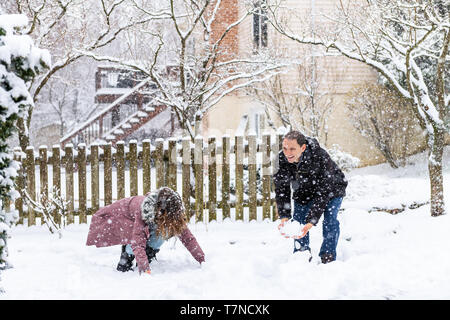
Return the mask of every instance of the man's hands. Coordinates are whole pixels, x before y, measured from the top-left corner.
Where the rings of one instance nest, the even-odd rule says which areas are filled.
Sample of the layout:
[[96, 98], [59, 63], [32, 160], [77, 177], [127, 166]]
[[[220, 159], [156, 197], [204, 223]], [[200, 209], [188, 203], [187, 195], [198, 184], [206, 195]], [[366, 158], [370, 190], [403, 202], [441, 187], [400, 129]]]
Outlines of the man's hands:
[[313, 226], [313, 224], [309, 223], [307, 223], [302, 230], [302, 235], [301, 233], [300, 238], [303, 238], [309, 231]]
[[[307, 223], [303, 228], [301, 232], [302, 232], [301, 235], [299, 235], [297, 239], [303, 238], [309, 231], [313, 226], [313, 224], [309, 223]], [[280, 230], [289, 219], [290, 218], [281, 218], [280, 221], [280, 225], [279, 223], [278, 229]]]
[[281, 218], [280, 221], [279, 228], [284, 226], [285, 222], [289, 220], [289, 218]]

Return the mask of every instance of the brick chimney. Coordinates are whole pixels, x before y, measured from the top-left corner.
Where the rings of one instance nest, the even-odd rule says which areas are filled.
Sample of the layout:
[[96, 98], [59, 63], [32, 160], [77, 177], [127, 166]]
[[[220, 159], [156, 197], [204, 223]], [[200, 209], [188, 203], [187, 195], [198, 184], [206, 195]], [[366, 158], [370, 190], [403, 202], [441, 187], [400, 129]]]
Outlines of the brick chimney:
[[[216, 16], [215, 20], [212, 25], [212, 29], [211, 42], [216, 42], [223, 33], [228, 26], [235, 22], [239, 19], [239, 0], [222, 0]], [[238, 55], [239, 46], [238, 37], [238, 28], [241, 26], [237, 26], [232, 29], [222, 41], [220, 49], [227, 52], [222, 54], [220, 60], [227, 60], [234, 57]], [[212, 0], [211, 7], [210, 5], [211, 10], [214, 8], [217, 0]]]

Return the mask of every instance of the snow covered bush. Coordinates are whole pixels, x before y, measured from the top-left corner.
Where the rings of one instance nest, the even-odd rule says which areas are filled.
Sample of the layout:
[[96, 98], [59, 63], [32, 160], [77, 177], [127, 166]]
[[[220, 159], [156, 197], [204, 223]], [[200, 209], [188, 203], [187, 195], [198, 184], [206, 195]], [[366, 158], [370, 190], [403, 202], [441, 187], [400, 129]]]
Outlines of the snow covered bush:
[[27, 17], [19, 14], [2, 14], [0, 8], [0, 197], [1, 201], [0, 216], [0, 269], [8, 268], [7, 257], [7, 241], [9, 234], [9, 229], [15, 220], [16, 214], [5, 211], [5, 201], [14, 200], [18, 194], [14, 189], [14, 179], [17, 175], [19, 164], [13, 160], [10, 149], [6, 141], [16, 128], [17, 120], [25, 115], [28, 109], [34, 104], [28, 90], [27, 86], [34, 76], [41, 72], [50, 65], [50, 57], [49, 52], [35, 47], [31, 38], [20, 31], [29, 24]]
[[424, 136], [418, 122], [412, 111], [413, 107], [410, 102], [386, 85], [368, 82], [366, 82], [354, 87], [348, 94], [346, 102], [348, 113], [354, 127], [365, 137], [373, 143], [376, 148], [380, 151], [392, 168], [397, 168], [406, 164], [406, 157], [418, 151], [424, 147]]
[[360, 161], [360, 159], [351, 155], [351, 154], [341, 151], [338, 145], [334, 144], [333, 144], [332, 148], [328, 149], [327, 151], [334, 162], [338, 165], [340, 169], [344, 171], [348, 171], [353, 168], [355, 168], [359, 165]]

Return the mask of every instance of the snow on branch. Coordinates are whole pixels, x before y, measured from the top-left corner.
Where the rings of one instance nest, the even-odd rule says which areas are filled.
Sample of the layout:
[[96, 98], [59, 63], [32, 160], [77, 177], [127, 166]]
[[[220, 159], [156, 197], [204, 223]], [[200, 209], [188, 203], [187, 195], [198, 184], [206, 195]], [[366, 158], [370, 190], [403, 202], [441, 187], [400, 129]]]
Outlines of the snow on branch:
[[51, 234], [57, 233], [60, 239], [62, 236], [62, 229], [67, 225], [67, 216], [69, 212], [68, 206], [69, 202], [62, 197], [58, 188], [54, 187], [47, 195], [45, 191], [38, 195], [36, 201], [31, 197], [26, 190], [21, 190], [20, 192], [26, 203], [32, 210], [41, 215], [41, 218]]
[[[282, 23], [280, 2], [270, 8], [270, 22], [275, 29], [283, 35], [298, 43], [322, 46], [328, 50], [333, 49], [337, 50], [344, 56], [353, 60], [359, 61], [374, 68], [378, 71], [406, 98], [417, 102], [417, 114], [421, 115], [423, 123], [432, 123], [438, 126], [442, 126], [445, 112], [437, 105], [437, 101], [446, 101], [440, 104], [448, 104], [448, 99], [443, 92], [439, 92], [434, 89], [435, 84], [430, 80], [433, 76], [429, 73], [437, 67], [427, 67], [427, 63], [436, 66], [440, 60], [447, 61], [448, 57], [448, 50], [442, 56], [442, 49], [449, 41], [446, 35], [450, 33], [448, 11], [437, 9], [438, 5], [436, 1], [428, 1], [413, 3], [398, 1], [375, 0], [365, 3], [353, 1], [348, 2], [339, 1], [336, 12], [326, 14], [322, 13], [317, 15], [323, 18], [325, 22], [330, 24], [328, 33], [313, 30], [308, 34], [299, 35], [291, 31], [287, 25]], [[435, 94], [445, 95], [440, 100]], [[426, 64], [423, 59], [429, 59]]]

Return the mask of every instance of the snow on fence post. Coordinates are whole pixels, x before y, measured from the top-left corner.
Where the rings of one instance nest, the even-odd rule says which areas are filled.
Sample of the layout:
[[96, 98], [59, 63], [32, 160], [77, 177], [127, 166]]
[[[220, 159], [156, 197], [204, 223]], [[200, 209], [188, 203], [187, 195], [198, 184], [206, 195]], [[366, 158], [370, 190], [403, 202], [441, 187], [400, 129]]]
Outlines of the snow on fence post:
[[[34, 149], [32, 146], [28, 146], [25, 151], [26, 155], [25, 163], [26, 173], [26, 190], [28, 194], [32, 200], [36, 200], [35, 172], [35, 168]], [[36, 223], [36, 216], [32, 206], [28, 205], [28, 226], [35, 225]]]
[[110, 143], [103, 145], [104, 151], [104, 205], [106, 206], [111, 204], [112, 202], [112, 147]]
[[208, 217], [209, 221], [217, 220], [216, 211], [216, 207], [217, 189], [216, 185], [217, 181], [216, 174], [217, 174], [216, 165], [216, 137], [209, 137], [208, 142], [208, 176], [209, 184], [208, 191], [209, 189], [208, 202]]
[[168, 175], [167, 186], [173, 190], [177, 190], [177, 148], [176, 141], [174, 138], [170, 138], [168, 142], [168, 169], [167, 167]]
[[73, 144], [66, 144], [64, 152], [65, 152], [64, 159], [65, 174], [66, 186], [66, 201], [68, 201], [68, 209], [67, 224], [72, 224], [74, 221], [74, 189], [73, 166]]
[[79, 204], [78, 206], [79, 224], [87, 223], [86, 206], [87, 197], [86, 194], [87, 187], [86, 178], [86, 144], [80, 143], [77, 148], [77, 160], [78, 182], [78, 200]]
[[156, 147], [155, 158], [156, 180], [156, 187], [157, 189], [163, 187], [164, 185], [164, 143], [163, 139], [159, 138], [155, 140]]
[[128, 155], [129, 163], [129, 170], [130, 180], [129, 178], [130, 186], [130, 196], [136, 196], [138, 193], [138, 162], [137, 145], [137, 141], [132, 139], [129, 143], [129, 151]]
[[[51, 162], [52, 166], [52, 182], [53, 190], [58, 191], [60, 196], [62, 191], [61, 188], [61, 150], [59, 145], [53, 145], [52, 150]], [[54, 220], [56, 224], [60, 225], [61, 223], [61, 217], [59, 214], [55, 214]]]
[[270, 165], [270, 157], [271, 153], [270, 142], [270, 134], [263, 134], [262, 141], [262, 146], [261, 150], [262, 154], [262, 199], [263, 215], [263, 219], [270, 219], [270, 210], [271, 206], [270, 199], [270, 184], [271, 180]]
[[[14, 147], [14, 160], [20, 162], [20, 169], [18, 170], [18, 174], [16, 180], [17, 185], [19, 190], [23, 190], [25, 188], [24, 171], [24, 163], [22, 159], [22, 151], [20, 147], [16, 147], [15, 149]], [[17, 211], [18, 209], [19, 215], [18, 224], [23, 224], [24, 213], [23, 208], [23, 198], [21, 197], [17, 197], [14, 204], [14, 205]]]
[[235, 206], [235, 220], [243, 220], [243, 196], [244, 192], [243, 177], [243, 165], [244, 155], [243, 136], [235, 136], [235, 184], [236, 195]]
[[92, 214], [99, 210], [99, 150], [97, 144], [92, 144], [90, 148], [90, 161], [91, 169], [90, 167], [91, 173], [91, 204]]
[[143, 193], [144, 195], [151, 191], [151, 147], [150, 140], [146, 139], [145, 139], [142, 144], [142, 159], [143, 189]]
[[194, 140], [194, 164], [195, 186], [195, 222], [203, 222], [203, 210], [204, 206], [203, 195], [203, 136], [196, 136]]
[[222, 195], [222, 213], [223, 219], [230, 218], [230, 207], [229, 203], [230, 197], [230, 136], [223, 136], [222, 139], [222, 191], [221, 189]]
[[182, 141], [182, 195], [183, 201], [188, 219], [189, 220], [192, 215], [190, 199], [191, 192], [190, 188], [190, 180], [191, 158], [191, 150], [190, 145], [191, 141], [190, 137], [185, 137]]
[[256, 135], [257, 134], [253, 133], [248, 135], [248, 143], [249, 147], [248, 160], [249, 187], [249, 220], [257, 220], [257, 179], [256, 156]]
[[118, 141], [116, 144], [116, 152], [115, 154], [117, 178], [117, 199], [121, 199], [125, 198], [125, 148], [124, 141]]

